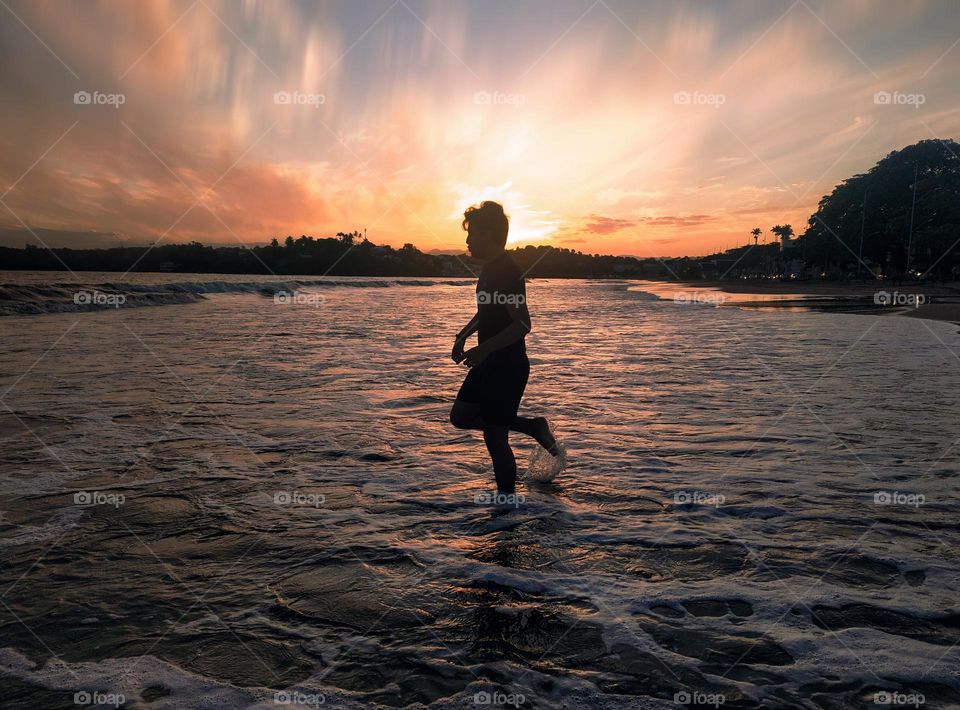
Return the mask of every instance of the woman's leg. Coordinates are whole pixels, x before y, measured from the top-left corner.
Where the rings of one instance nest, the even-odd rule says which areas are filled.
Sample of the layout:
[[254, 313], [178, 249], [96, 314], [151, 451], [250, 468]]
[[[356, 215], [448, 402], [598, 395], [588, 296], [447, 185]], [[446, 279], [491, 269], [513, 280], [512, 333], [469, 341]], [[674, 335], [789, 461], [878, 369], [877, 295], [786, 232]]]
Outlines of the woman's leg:
[[[551, 432], [546, 419], [542, 417], [531, 418], [516, 416], [510, 426], [509, 430], [524, 434], [533, 438], [551, 454], [556, 455], [558, 451], [556, 440]], [[457, 429], [471, 429], [480, 430], [488, 428], [480, 413], [480, 405], [473, 403], [456, 400], [451, 410], [450, 421]]]
[[459, 429], [484, 429], [484, 424], [480, 412], [481, 408], [480, 404], [472, 402], [467, 402], [457, 399], [451, 409], [450, 416], [451, 425]]
[[549, 426], [546, 419], [542, 417], [531, 418], [516, 416], [509, 429], [528, 435], [533, 438], [544, 448], [553, 455], [556, 455], [558, 450], [556, 440], [550, 431]]
[[[557, 443], [550, 430], [546, 419], [542, 417], [531, 418], [516, 416], [509, 427], [510, 430], [532, 437], [551, 454], [556, 455], [557, 451]], [[450, 421], [457, 429], [472, 429], [481, 430], [486, 428], [486, 424], [480, 413], [480, 405], [473, 403], [456, 400], [451, 410]]]
[[511, 494], [515, 493], [516, 469], [515, 458], [509, 443], [509, 428], [505, 426], [494, 426], [483, 429], [484, 439], [493, 464], [498, 493], [505, 494]]

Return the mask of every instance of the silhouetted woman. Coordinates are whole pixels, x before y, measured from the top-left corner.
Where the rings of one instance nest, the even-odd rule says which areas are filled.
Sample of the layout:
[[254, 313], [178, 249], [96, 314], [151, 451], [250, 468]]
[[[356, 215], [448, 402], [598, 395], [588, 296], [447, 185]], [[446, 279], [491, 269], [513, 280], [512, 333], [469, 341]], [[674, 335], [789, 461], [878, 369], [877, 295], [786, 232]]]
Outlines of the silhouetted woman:
[[[456, 363], [464, 361], [471, 368], [460, 389], [450, 414], [451, 423], [459, 429], [480, 429], [493, 463], [498, 494], [514, 494], [517, 464], [508, 440], [511, 429], [531, 436], [551, 454], [558, 455], [559, 448], [546, 419], [520, 417], [516, 415], [529, 376], [529, 361], [526, 354], [525, 337], [532, 327], [526, 300], [524, 275], [505, 249], [510, 224], [501, 204], [486, 200], [478, 207], [470, 207], [465, 211], [462, 226], [468, 233], [466, 243], [471, 254], [484, 262], [476, 290], [477, 311], [466, 326], [457, 334], [451, 356]], [[478, 332], [478, 345], [464, 352], [465, 342], [474, 332]]]

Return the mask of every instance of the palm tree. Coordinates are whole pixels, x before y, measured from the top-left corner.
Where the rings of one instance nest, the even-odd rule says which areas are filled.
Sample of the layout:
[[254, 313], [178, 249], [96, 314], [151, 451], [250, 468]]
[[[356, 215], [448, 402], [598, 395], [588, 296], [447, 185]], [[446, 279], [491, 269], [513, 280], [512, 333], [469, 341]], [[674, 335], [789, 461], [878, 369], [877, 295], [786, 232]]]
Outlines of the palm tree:
[[750, 232], [753, 237], [756, 245], [761, 234], [762, 234], [762, 230], [758, 227], [756, 227]]
[[788, 224], [789, 225], [777, 225], [773, 227], [771, 231], [780, 239], [788, 238], [788, 239], [793, 237], [794, 233], [792, 226]]

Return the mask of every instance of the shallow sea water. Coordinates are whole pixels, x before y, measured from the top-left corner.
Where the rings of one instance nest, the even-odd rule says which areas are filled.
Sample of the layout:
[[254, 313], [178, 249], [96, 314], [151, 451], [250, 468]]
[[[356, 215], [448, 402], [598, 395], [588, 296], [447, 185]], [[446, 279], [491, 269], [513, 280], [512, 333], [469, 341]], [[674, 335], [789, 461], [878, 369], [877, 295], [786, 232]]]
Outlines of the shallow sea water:
[[[0, 318], [0, 653], [5, 705], [73, 708], [75, 692], [122, 693], [128, 707], [277, 707], [277, 700], [324, 707], [416, 706], [619, 707], [874, 707], [877, 692], [924, 699], [925, 707], [960, 707], [960, 574], [957, 471], [960, 460], [960, 338], [953, 324], [901, 318], [741, 309], [658, 300], [635, 282], [534, 280], [527, 285], [535, 329], [527, 341], [533, 369], [522, 409], [551, 418], [568, 449], [570, 465], [552, 484], [520, 483], [520, 507], [495, 509], [476, 500], [492, 487], [492, 474], [480, 436], [452, 429], [446, 416], [465, 370], [449, 361], [451, 337], [471, 315], [472, 289], [459, 284], [306, 287], [295, 304], [255, 293], [218, 293], [196, 303]], [[520, 468], [533, 452], [529, 442], [514, 434]]]

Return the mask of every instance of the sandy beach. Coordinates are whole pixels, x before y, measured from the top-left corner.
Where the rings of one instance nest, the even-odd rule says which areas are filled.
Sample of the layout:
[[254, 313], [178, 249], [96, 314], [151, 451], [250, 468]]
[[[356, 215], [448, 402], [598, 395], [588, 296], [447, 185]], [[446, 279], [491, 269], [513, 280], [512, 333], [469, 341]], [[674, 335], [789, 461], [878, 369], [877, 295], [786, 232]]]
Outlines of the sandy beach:
[[887, 316], [900, 315], [908, 317], [950, 322], [960, 325], [960, 283], [932, 284], [908, 284], [894, 285], [885, 281], [855, 283], [764, 280], [744, 280], [740, 281], [692, 281], [678, 282], [686, 289], [695, 291], [710, 290], [732, 295], [724, 304], [745, 307], [796, 307], [800, 305], [812, 309]]

